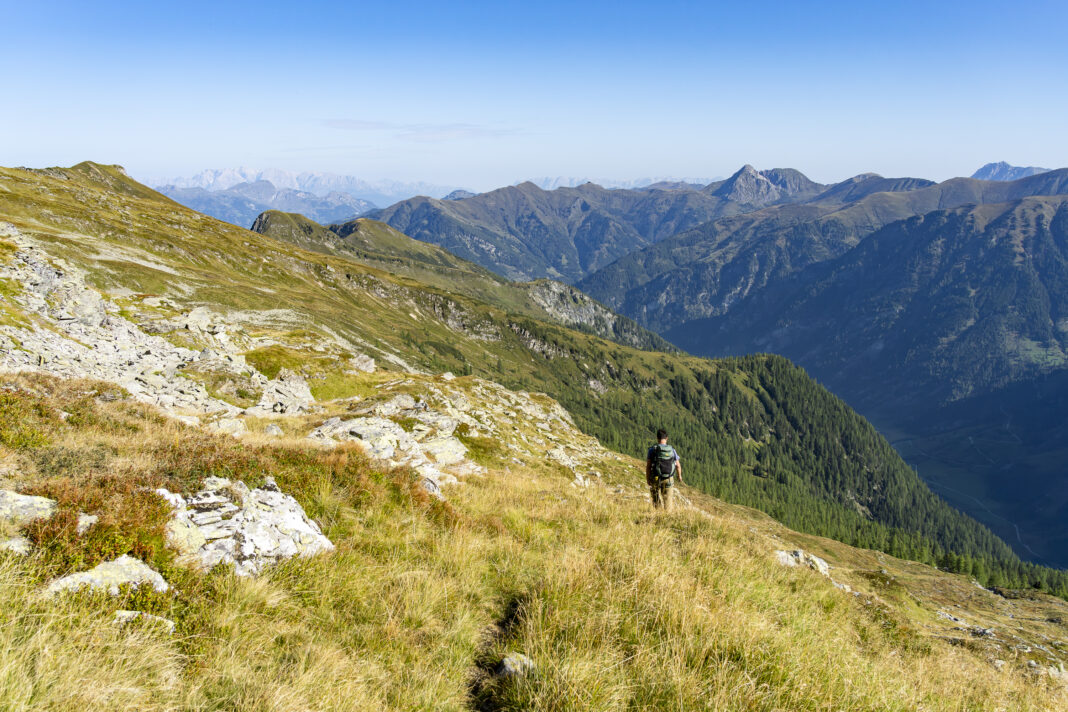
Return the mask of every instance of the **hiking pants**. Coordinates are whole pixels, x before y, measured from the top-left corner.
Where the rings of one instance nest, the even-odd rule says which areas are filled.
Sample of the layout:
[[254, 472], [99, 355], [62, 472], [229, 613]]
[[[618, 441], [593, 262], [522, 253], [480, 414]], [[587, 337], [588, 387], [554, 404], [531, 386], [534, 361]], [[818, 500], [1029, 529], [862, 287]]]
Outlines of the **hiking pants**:
[[671, 511], [672, 505], [673, 477], [664, 479], [655, 479], [649, 483], [652, 502], [654, 507], [661, 507], [666, 511]]

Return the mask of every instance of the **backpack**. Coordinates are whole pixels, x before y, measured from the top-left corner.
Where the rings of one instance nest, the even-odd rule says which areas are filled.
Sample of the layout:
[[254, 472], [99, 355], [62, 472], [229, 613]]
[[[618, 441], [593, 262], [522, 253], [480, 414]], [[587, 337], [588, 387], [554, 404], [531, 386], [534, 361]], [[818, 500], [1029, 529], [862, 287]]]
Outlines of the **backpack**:
[[675, 461], [677, 456], [674, 450], [670, 445], [657, 443], [653, 448], [651, 456], [651, 460], [653, 465], [653, 474], [659, 477], [659, 479], [668, 479], [673, 476], [675, 467]]

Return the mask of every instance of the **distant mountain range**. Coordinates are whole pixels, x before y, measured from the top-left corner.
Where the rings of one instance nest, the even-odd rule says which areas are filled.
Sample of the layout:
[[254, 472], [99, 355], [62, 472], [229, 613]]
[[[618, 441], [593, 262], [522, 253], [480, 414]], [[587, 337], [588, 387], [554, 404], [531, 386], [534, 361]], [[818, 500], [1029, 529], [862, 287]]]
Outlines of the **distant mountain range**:
[[974, 173], [971, 178], [986, 180], [1011, 181], [1047, 172], [1051, 169], [1037, 167], [1023, 167], [1013, 166], [1004, 162], [997, 162], [995, 163], [988, 163]]
[[[735, 303], [773, 281], [812, 264], [839, 256], [856, 246], [864, 237], [895, 221], [941, 209], [977, 204], [1001, 203], [1030, 196], [1068, 194], [1068, 168], [1010, 182], [956, 178], [937, 184], [917, 178], [887, 179], [869, 173], [832, 186], [802, 204], [773, 206], [743, 214], [711, 221], [627, 255], [579, 281], [576, 285], [610, 307], [662, 333], [696, 319], [727, 313]], [[773, 188], [747, 179], [731, 191], [740, 199]]]
[[[509, 278], [525, 280], [545, 277], [574, 282], [630, 253], [717, 218], [755, 211], [768, 206], [810, 202], [825, 194], [836, 204], [849, 197], [838, 193], [861, 190], [853, 180], [833, 186], [819, 185], [792, 168], [758, 171], [748, 164], [729, 178], [699, 187], [685, 183], [660, 183], [637, 189], [610, 189], [591, 183], [547, 191], [530, 182], [456, 200], [437, 200], [419, 196], [368, 214], [413, 237], [438, 245]], [[871, 189], [891, 190], [894, 184], [877, 177]], [[902, 187], [930, 184], [912, 179]]]
[[198, 187], [178, 187], [171, 185], [158, 187], [159, 192], [188, 207], [216, 218], [246, 228], [250, 227], [258, 215], [268, 210], [280, 210], [301, 213], [316, 221], [337, 222], [353, 218], [375, 208], [374, 204], [339, 191], [334, 191], [322, 196], [306, 191], [277, 187], [267, 179], [251, 182], [239, 183], [224, 189], [210, 190]]
[[153, 187], [170, 186], [177, 188], [199, 188], [210, 191], [220, 191], [227, 190], [239, 184], [267, 181], [280, 189], [291, 189], [310, 193], [322, 197], [334, 192], [340, 192], [382, 206], [418, 195], [441, 197], [456, 189], [456, 186], [443, 186], [422, 182], [408, 182], [384, 180], [368, 181], [349, 175], [343, 175], [321, 172], [297, 172], [273, 169], [255, 169], [242, 167], [237, 168], [207, 169], [192, 176], [148, 181]]
[[723, 178], [680, 178], [667, 176], [657, 177], [649, 177], [627, 180], [596, 178], [582, 178], [558, 176], [535, 178], [529, 180], [517, 181], [514, 185], [529, 182], [533, 183], [544, 190], [553, 190], [563, 187], [576, 187], [588, 183], [593, 183], [605, 188], [614, 189], [636, 189], [643, 188], [658, 184], [687, 184], [694, 187], [700, 187]]

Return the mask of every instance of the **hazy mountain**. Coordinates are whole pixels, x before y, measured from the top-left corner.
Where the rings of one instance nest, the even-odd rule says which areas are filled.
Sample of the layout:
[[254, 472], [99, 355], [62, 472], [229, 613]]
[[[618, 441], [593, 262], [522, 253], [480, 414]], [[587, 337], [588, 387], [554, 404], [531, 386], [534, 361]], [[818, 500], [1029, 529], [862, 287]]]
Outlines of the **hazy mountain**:
[[813, 198], [827, 188], [788, 168], [759, 172], [748, 165], [726, 180], [700, 187], [679, 183], [662, 183], [639, 189], [609, 189], [590, 183], [547, 191], [530, 182], [491, 191], [456, 202], [417, 197], [369, 214], [415, 238], [438, 245], [509, 278], [521, 280], [546, 277], [573, 282], [631, 252], [715, 218], [755, 210], [770, 204], [799, 202]]
[[254, 182], [240, 183], [223, 190], [209, 190], [201, 188], [180, 188], [173, 186], [165, 186], [158, 188], [161, 193], [193, 209], [242, 227], [249, 227], [260, 213], [273, 209], [301, 213], [314, 220], [325, 222], [340, 221], [355, 217], [375, 208], [373, 204], [345, 193], [335, 191], [320, 197], [310, 192], [278, 187], [266, 180], [258, 180]]
[[680, 178], [668, 176], [654, 178], [650, 177], [627, 180], [622, 180], [602, 178], [582, 178], [558, 176], [559, 177], [548, 177], [534, 178], [527, 181], [517, 181], [514, 185], [530, 182], [545, 190], [553, 190], [563, 187], [577, 187], [587, 183], [593, 183], [609, 189], [638, 189], [660, 184], [684, 184], [692, 188], [700, 188], [721, 178]]
[[[844, 254], [866, 236], [891, 222], [940, 209], [975, 204], [998, 203], [1029, 196], [1068, 194], [1068, 168], [1010, 182], [987, 181], [959, 178], [937, 184], [914, 178], [888, 179], [867, 173], [825, 189], [806, 203], [781, 205], [714, 220], [627, 255], [579, 281], [576, 285], [604, 304], [661, 333], [694, 319], [726, 313], [740, 300], [777, 279], [812, 264]], [[751, 173], [739, 181], [708, 187], [718, 192], [729, 191], [745, 200], [775, 198], [779, 189], [771, 180], [760, 181]], [[794, 186], [812, 192], [800, 182]]]
[[1021, 167], [1013, 166], [1005, 162], [998, 162], [996, 163], [988, 163], [974, 173], [971, 178], [986, 180], [1011, 181], [1047, 172], [1051, 169], [1037, 167]]
[[153, 186], [173, 186], [177, 188], [199, 188], [211, 191], [227, 190], [239, 184], [267, 181], [277, 187], [307, 192], [323, 197], [334, 192], [340, 192], [377, 205], [386, 205], [418, 195], [442, 197], [456, 188], [421, 182], [408, 182], [385, 180], [367, 181], [353, 176], [319, 172], [297, 172], [274, 169], [242, 168], [207, 169], [192, 176], [150, 181]]

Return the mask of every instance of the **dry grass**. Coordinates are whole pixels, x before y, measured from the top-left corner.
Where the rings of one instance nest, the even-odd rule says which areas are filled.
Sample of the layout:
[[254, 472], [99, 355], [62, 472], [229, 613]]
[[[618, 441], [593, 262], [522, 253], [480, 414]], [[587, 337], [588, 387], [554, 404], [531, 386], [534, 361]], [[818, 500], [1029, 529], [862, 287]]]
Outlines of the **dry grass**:
[[[1064, 689], [1007, 668], [997, 672], [981, 655], [922, 636], [897, 610], [840, 592], [812, 571], [783, 569], [770, 560], [768, 538], [753, 532], [754, 520], [723, 510], [654, 515], [642, 499], [600, 487], [578, 490], [550, 468], [502, 468], [450, 491], [450, 505], [437, 504], [406, 471], [382, 472], [354, 449], [315, 450], [293, 440], [243, 443], [172, 425], [125, 401], [100, 402], [91, 385], [22, 378], [8, 391], [47, 426], [48, 445], [24, 445], [14, 451], [24, 482], [61, 500], [61, 512], [93, 510], [124, 544], [113, 547], [145, 554], [175, 585], [174, 595], [74, 596], [48, 601], [36, 594], [46, 577], [72, 565], [74, 554], [93, 560], [94, 537], [69, 537], [67, 517], [34, 530], [40, 543], [52, 533], [64, 546], [43, 546], [27, 560], [0, 554], [0, 707], [6, 710], [468, 710], [1056, 710], [1068, 704]], [[251, 484], [270, 473], [318, 519], [338, 548], [330, 555], [285, 563], [256, 580], [239, 579], [223, 569], [206, 576], [175, 568], [155, 543], [162, 514], [146, 504], [143, 487], [164, 484], [182, 490], [209, 474], [243, 478]], [[141, 607], [178, 621], [174, 637], [148, 625], [115, 626], [110, 616], [119, 607]], [[502, 682], [488, 674], [505, 653], [515, 650], [531, 656], [538, 672], [520, 682]]]

